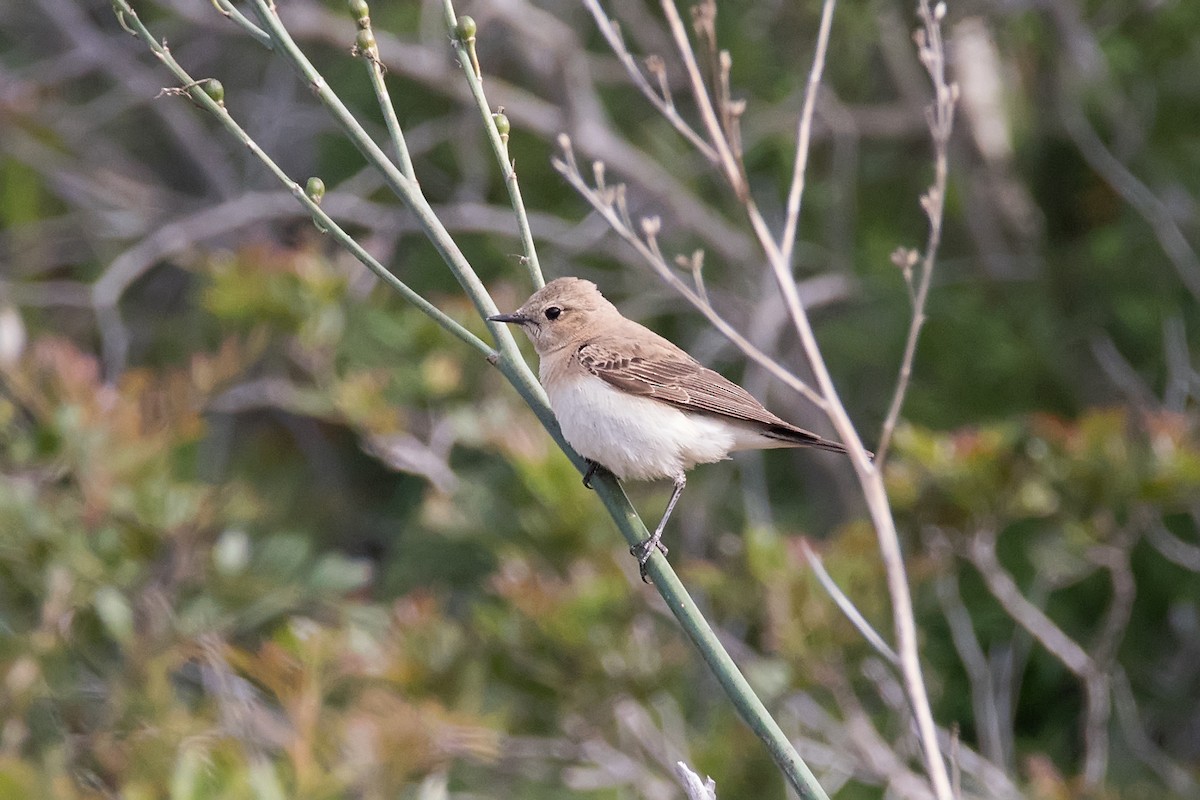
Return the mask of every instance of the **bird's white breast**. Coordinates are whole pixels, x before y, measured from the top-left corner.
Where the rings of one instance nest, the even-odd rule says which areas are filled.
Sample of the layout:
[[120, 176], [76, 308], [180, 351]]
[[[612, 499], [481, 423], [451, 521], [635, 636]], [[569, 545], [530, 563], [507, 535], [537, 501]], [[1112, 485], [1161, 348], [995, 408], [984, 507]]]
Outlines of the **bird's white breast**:
[[589, 374], [550, 382], [546, 390], [565, 437], [572, 447], [583, 456], [599, 463], [621, 479], [648, 480], [677, 476], [698, 463], [709, 463], [726, 458], [731, 450], [744, 448], [746, 432], [715, 417], [686, 413], [663, 402], [624, 393], [597, 377]]

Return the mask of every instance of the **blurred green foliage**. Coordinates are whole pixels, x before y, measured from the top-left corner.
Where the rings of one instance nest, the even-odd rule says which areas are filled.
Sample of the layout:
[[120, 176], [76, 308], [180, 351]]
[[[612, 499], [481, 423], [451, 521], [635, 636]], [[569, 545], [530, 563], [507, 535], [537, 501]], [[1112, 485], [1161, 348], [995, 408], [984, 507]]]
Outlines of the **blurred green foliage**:
[[[550, 449], [531, 418], [497, 395], [496, 376], [446, 360], [428, 324], [375, 294], [363, 302], [294, 288], [329, 266], [309, 251], [245, 257], [256, 277], [222, 261], [204, 279], [205, 308], [230, 334], [215, 351], [194, 353], [184, 368], [129, 371], [115, 386], [101, 383], [96, 360], [60, 337], [39, 337], [5, 378], [0, 494], [0, 595], [4, 781], [26, 796], [87, 796], [114, 790], [133, 797], [259, 797], [267, 784], [288, 797], [395, 796], [432, 773], [517, 796], [556, 796], [553, 762], [587, 760], [587, 747], [622, 745], [616, 698], [678, 716], [691, 729], [694, 760], [744, 793], [774, 793], [777, 776], [662, 610], [632, 582], [627, 558], [564, 458]], [[888, 484], [905, 531], [935, 528], [956, 544], [986, 525], [998, 528], [1005, 562], [1022, 583], [1039, 576], [1055, 587], [1055, 616], [1080, 642], [1092, 635], [1106, 592], [1085, 579], [1097, 569], [1087, 556], [1151, 512], [1180, 524], [1200, 484], [1200, 448], [1186, 418], [1104, 411], [1072, 421], [1042, 415], [944, 434], [902, 427]], [[846, 668], [869, 652], [812, 579], [794, 537], [750, 528], [734, 551], [680, 560], [684, 577], [705, 599], [714, 621], [744, 642], [743, 665], [768, 704], [856, 679]], [[294, 465], [279, 420], [238, 421], [238, 441], [220, 481], [198, 476], [218, 399], [232, 384], [300, 340], [312, 357], [310, 374], [282, 413], [365, 434], [396, 430], [419, 397], [437, 397], [461, 436], [455, 494], [400, 486], [418, 478], [366, 473], [339, 498], [319, 473]], [[1143, 711], [1163, 725], [1189, 717], [1187, 688], [1155, 679], [1180, 642], [1162, 634], [1172, 609], [1200, 602], [1200, 582], [1142, 547], [1133, 552], [1139, 595], [1121, 660], [1132, 684], [1157, 696]], [[1017, 716], [1032, 751], [1072, 763], [1078, 698], [1072, 679], [1052, 658], [1033, 654]], [[872, 530], [856, 523], [826, 542], [824, 556], [837, 581], [881, 630], [889, 627]], [[926, 588], [932, 561], [913, 569], [941, 715], [960, 720], [971, 738], [968, 689]], [[1015, 626], [981, 591], [965, 593], [983, 643], [1011, 641]], [[233, 280], [258, 280], [263, 314], [220, 299]], [[547, 749], [527, 766], [503, 767], [506, 742]], [[316, 320], [337, 318], [360, 330], [321, 341]], [[308, 307], [305, 315], [266, 312], [288, 291]], [[397, 354], [389, 371], [378, 365], [380, 348]], [[361, 519], [380, 517], [376, 536]]]

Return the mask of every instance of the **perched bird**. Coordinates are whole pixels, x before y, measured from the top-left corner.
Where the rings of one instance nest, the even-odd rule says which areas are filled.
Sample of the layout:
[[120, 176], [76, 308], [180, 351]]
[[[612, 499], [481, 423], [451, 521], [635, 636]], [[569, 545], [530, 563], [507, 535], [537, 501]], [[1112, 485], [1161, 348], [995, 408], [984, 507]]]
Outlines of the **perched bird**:
[[791, 424], [772, 414], [744, 389], [707, 368], [671, 342], [638, 323], [624, 317], [590, 281], [566, 276], [549, 282], [512, 313], [489, 316], [489, 321], [518, 324], [531, 340], [540, 359], [539, 377], [567, 442], [590, 463], [584, 482], [590, 489], [590, 479], [598, 468], [606, 469], [621, 480], [673, 479], [674, 489], [661, 520], [650, 538], [629, 550], [638, 560], [643, 581], [649, 556], [660, 543], [665, 526], [686, 483], [686, 472], [697, 464], [724, 460], [731, 451], [788, 447], [810, 447], [844, 453], [845, 447]]

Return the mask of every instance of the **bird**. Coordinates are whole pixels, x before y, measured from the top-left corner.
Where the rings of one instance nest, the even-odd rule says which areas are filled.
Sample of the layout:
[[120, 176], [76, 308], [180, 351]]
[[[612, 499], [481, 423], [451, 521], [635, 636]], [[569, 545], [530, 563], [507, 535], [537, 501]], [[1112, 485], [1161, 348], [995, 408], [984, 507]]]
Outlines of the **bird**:
[[589, 463], [583, 482], [590, 489], [592, 477], [602, 468], [623, 481], [673, 480], [673, 489], [662, 518], [649, 538], [630, 548], [645, 582], [647, 564], [655, 548], [667, 552], [660, 539], [686, 484], [686, 473], [696, 465], [722, 461], [733, 451], [798, 447], [845, 453], [845, 446], [792, 424], [771, 413], [745, 389], [702, 364], [666, 338], [621, 314], [592, 281], [566, 276], [548, 282], [513, 312], [490, 315], [488, 321], [518, 325], [531, 341], [539, 359], [539, 378], [567, 443]]

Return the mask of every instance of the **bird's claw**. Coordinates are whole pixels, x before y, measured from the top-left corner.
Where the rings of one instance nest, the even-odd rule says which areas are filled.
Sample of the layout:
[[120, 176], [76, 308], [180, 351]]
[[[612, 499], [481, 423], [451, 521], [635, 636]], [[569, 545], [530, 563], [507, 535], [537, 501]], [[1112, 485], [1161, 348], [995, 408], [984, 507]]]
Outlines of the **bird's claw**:
[[668, 554], [668, 548], [652, 536], [645, 540], [629, 548], [629, 553], [637, 559], [639, 566], [639, 575], [644, 583], [652, 583], [648, 578], [647, 569], [649, 560], [656, 547], [664, 556]]
[[582, 481], [585, 488], [590, 489], [594, 489], [591, 482], [596, 473], [604, 468], [597, 462], [590, 459], [586, 459], [588, 466], [588, 468], [583, 477]]

